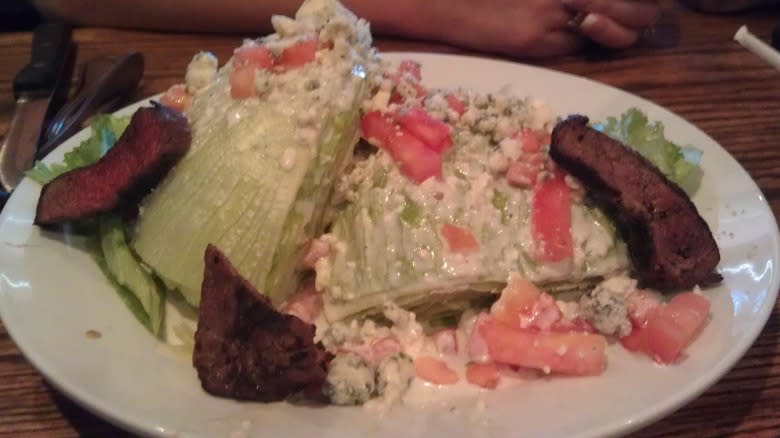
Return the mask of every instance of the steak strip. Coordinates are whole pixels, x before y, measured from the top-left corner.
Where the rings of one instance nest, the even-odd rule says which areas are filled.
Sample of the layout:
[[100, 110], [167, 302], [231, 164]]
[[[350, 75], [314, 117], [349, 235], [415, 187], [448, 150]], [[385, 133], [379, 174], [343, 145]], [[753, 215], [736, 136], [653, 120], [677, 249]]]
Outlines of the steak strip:
[[331, 357], [320, 344], [314, 344], [315, 327], [294, 316], [280, 313], [272, 304], [238, 273], [223, 254], [212, 244], [205, 250], [205, 269], [193, 357], [193, 362], [204, 390], [216, 396], [245, 400], [268, 402], [281, 400], [300, 392], [310, 396], [321, 395]]
[[640, 281], [644, 286], [662, 289], [684, 289], [718, 282], [723, 278], [713, 271], [720, 260], [719, 250], [710, 230], [685, 192], [670, 180], [648, 160], [616, 140], [588, 126], [588, 120], [585, 116], [574, 115], [556, 125], [552, 133], [550, 155], [557, 164], [582, 182], [594, 200], [602, 206], [615, 220], [628, 246], [629, 253]]
[[178, 111], [157, 104], [152, 107], [139, 108], [134, 114], [128, 126], [112, 148], [99, 160], [91, 165], [72, 170], [57, 177], [43, 187], [37, 206], [35, 223], [39, 225], [50, 225], [89, 218], [101, 213], [113, 211], [121, 207], [132, 208], [153, 188], [189, 149], [191, 141], [191, 135], [187, 119]]

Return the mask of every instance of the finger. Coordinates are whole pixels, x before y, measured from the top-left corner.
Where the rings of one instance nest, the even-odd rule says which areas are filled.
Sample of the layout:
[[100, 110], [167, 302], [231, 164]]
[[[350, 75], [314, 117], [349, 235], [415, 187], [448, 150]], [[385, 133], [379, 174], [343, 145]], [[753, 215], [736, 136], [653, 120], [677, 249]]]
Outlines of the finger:
[[566, 55], [573, 53], [580, 49], [584, 43], [582, 36], [566, 31], [558, 31], [545, 34], [530, 46], [523, 50], [523, 54], [529, 57], [550, 57]]
[[638, 32], [625, 27], [611, 19], [602, 15], [595, 13], [589, 13], [580, 24], [579, 28], [583, 34], [598, 43], [611, 48], [626, 48], [634, 44], [638, 38]]
[[577, 11], [591, 13], [597, 13], [607, 17], [626, 27], [638, 29], [639, 28], [653, 25], [658, 19], [660, 15], [660, 5], [654, 0], [561, 0], [565, 5], [570, 8]]

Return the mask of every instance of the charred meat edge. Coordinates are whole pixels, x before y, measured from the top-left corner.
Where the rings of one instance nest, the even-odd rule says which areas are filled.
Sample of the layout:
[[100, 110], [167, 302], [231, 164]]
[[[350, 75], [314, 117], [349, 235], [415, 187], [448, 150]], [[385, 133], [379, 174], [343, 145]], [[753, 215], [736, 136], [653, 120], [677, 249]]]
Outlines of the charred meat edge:
[[552, 132], [550, 154], [555, 163], [582, 182], [591, 196], [616, 222], [628, 246], [629, 253], [639, 280], [643, 286], [661, 289], [685, 289], [719, 282], [723, 278], [714, 271], [720, 259], [719, 250], [709, 228], [686, 193], [664, 175], [651, 162], [618, 141], [588, 126], [588, 118], [575, 114], [557, 124]]
[[204, 390], [213, 395], [235, 399], [266, 402], [278, 401], [299, 393], [309, 399], [320, 399], [327, 372], [327, 368], [332, 357], [320, 343], [314, 344], [315, 327], [294, 316], [281, 313], [274, 308], [267, 297], [262, 295], [236, 271], [227, 258], [212, 244], [205, 251], [205, 269], [193, 357], [193, 363]]
[[36, 209], [35, 223], [39, 225], [51, 225], [91, 218], [102, 213], [118, 211], [126, 215], [132, 215], [141, 199], [156, 186], [174, 165], [190, 149], [191, 135], [188, 121], [182, 113], [155, 103], [152, 107], [140, 108], [134, 113], [128, 126], [112, 148], [97, 162], [65, 173], [55, 178], [43, 187]]

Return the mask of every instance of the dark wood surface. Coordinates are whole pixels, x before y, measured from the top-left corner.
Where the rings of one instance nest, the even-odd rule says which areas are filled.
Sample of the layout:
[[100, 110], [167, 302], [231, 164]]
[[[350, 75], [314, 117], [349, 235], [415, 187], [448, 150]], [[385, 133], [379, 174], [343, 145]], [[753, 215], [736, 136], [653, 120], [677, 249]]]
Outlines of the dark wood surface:
[[[780, 9], [768, 9], [727, 16], [715, 16], [698, 14], [667, 3], [664, 16], [652, 35], [645, 38], [639, 46], [620, 53], [591, 51], [575, 56], [534, 62], [543, 66], [588, 77], [642, 96], [670, 109], [704, 130], [731, 153], [747, 170], [761, 188], [777, 217], [780, 207], [780, 73], [731, 40], [739, 25], [747, 24], [754, 33], [766, 40], [780, 20]], [[717, 436], [780, 437], [780, 307], [776, 306], [761, 336], [731, 371], [705, 393], [675, 413], [635, 434], [640, 437], [669, 436]], [[0, 436], [122, 436], [126, 434], [87, 412], [48, 385], [21, 354], [0, 322]], [[208, 48], [225, 61], [240, 40], [240, 36], [174, 35], [100, 29], [78, 29], [74, 35], [78, 47], [77, 65], [103, 54], [121, 54], [131, 50], [143, 51], [146, 61], [145, 77], [133, 101], [161, 91], [182, 79], [185, 66], [195, 51]], [[12, 78], [29, 59], [30, 33], [0, 34], [0, 136], [6, 133], [14, 105], [11, 89]], [[377, 44], [382, 50], [460, 52], [452, 48], [428, 43], [378, 39]]]

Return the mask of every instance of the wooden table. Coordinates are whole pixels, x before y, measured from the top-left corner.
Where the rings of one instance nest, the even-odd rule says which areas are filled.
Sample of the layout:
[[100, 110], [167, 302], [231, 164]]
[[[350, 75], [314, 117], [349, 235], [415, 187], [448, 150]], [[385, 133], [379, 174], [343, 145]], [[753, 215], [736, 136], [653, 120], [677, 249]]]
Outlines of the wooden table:
[[[592, 53], [537, 62], [543, 66], [588, 77], [645, 97], [670, 109], [700, 127], [730, 152], [747, 170], [761, 188], [777, 217], [780, 210], [780, 73], [732, 41], [732, 36], [741, 24], [748, 24], [753, 32], [766, 39], [775, 25], [780, 24], [780, 9], [769, 9], [733, 16], [712, 16], [697, 14], [671, 4], [653, 36], [638, 47], [619, 53]], [[761, 437], [780, 436], [780, 306], [776, 306], [762, 334], [743, 359], [718, 383], [698, 398], [672, 415], [639, 432], [635, 436], [730, 436]], [[0, 436], [121, 436], [126, 434], [87, 412], [48, 385], [20, 353], [0, 322]], [[161, 91], [182, 79], [185, 66], [194, 52], [201, 49], [211, 50], [222, 60], [228, 59], [232, 49], [241, 39], [236, 36], [172, 35], [100, 29], [80, 29], [75, 32], [78, 65], [98, 55], [124, 53], [130, 49], [142, 51], [146, 59], [146, 74], [135, 97], [139, 99]], [[12, 77], [29, 60], [30, 33], [0, 34], [0, 134], [6, 133], [14, 105], [11, 90]], [[461, 52], [456, 49], [432, 44], [381, 39], [377, 43], [382, 50]]]

